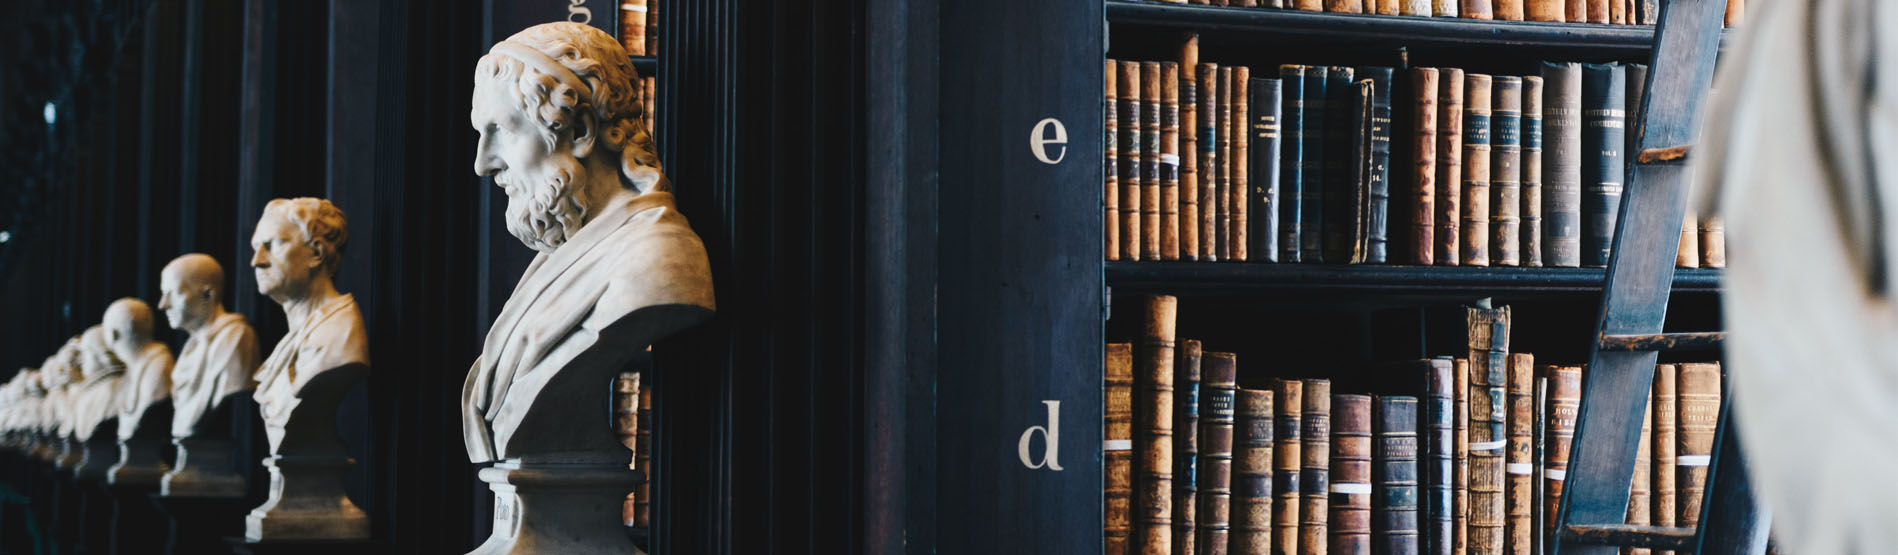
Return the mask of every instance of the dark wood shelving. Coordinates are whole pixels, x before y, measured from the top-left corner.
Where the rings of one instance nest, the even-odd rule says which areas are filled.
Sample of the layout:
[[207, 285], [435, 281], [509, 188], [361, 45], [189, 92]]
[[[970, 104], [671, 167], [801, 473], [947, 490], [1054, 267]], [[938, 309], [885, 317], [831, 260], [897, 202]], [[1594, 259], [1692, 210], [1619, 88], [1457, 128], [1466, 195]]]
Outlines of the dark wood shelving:
[[[1601, 291], [1606, 271], [1600, 268], [1555, 268], [1229, 263], [1179, 262], [1106, 262], [1104, 271], [1108, 286], [1123, 290], [1212, 295], [1242, 295], [1268, 293], [1303, 294], [1328, 294], [1347, 293], [1356, 296], [1378, 296], [1452, 299], [1491, 296], [1513, 298], [1558, 296], [1566, 294], [1596, 294]], [[1719, 271], [1714, 269], [1677, 269], [1673, 286], [1676, 293], [1719, 293]]]
[[1105, 0], [1107, 21], [1117, 24], [1168, 27], [1198, 30], [1269, 34], [1275, 36], [1318, 41], [1380, 41], [1412, 46], [1505, 46], [1571, 49], [1625, 54], [1650, 51], [1654, 38], [1654, 26], [1494, 21], [1454, 18], [1327, 13], [1274, 8], [1247, 8], [1155, 3], [1147, 1]]

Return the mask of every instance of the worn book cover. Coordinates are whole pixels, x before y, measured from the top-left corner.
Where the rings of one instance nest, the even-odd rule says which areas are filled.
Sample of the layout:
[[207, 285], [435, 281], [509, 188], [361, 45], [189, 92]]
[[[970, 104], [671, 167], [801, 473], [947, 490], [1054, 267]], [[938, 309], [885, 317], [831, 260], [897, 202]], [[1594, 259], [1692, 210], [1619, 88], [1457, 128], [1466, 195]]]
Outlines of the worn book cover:
[[1469, 537], [1468, 532], [1469, 499], [1470, 409], [1469, 395], [1471, 391], [1470, 382], [1470, 368], [1467, 358], [1456, 358], [1453, 365], [1455, 418], [1454, 423], [1454, 435], [1455, 445], [1454, 456], [1453, 525], [1453, 554], [1462, 555], [1468, 552]]
[[1610, 13], [1609, 0], [1586, 0], [1586, 22], [1605, 24], [1611, 22]]
[[1526, 0], [1526, 19], [1531, 21], [1550, 22], [1565, 22], [1566, 8], [1564, 0]]
[[1234, 428], [1236, 417], [1236, 357], [1233, 353], [1205, 352], [1202, 379], [1203, 393], [1200, 398], [1201, 430], [1197, 486], [1199, 506], [1197, 510], [1196, 545], [1198, 553], [1205, 555], [1219, 555], [1226, 552], [1230, 527], [1230, 507], [1234, 446]]
[[1327, 67], [1326, 97], [1323, 107], [1323, 163], [1321, 167], [1324, 211], [1322, 218], [1322, 261], [1335, 264], [1359, 262], [1353, 254], [1362, 253], [1353, 233], [1362, 222], [1356, 217], [1361, 207], [1360, 154], [1365, 135], [1364, 106], [1361, 101], [1354, 68], [1339, 66]]
[[1179, 200], [1179, 260], [1198, 260], [1200, 256], [1199, 217], [1200, 179], [1198, 170], [1201, 151], [1199, 145], [1199, 99], [1198, 82], [1199, 58], [1197, 34], [1188, 32], [1182, 41], [1178, 80], [1180, 108], [1179, 114], [1180, 138], [1178, 153], [1180, 157]]
[[1521, 135], [1520, 128], [1522, 101], [1521, 79], [1515, 76], [1494, 76], [1492, 83], [1491, 134], [1490, 215], [1491, 236], [1489, 242], [1492, 266], [1520, 266], [1520, 229]]
[[1504, 456], [1508, 441], [1506, 429], [1506, 378], [1510, 315], [1508, 307], [1494, 308], [1470, 307], [1467, 311], [1470, 364], [1470, 459], [1468, 535], [1468, 553], [1485, 555], [1502, 553], [1505, 547]]
[[1335, 13], [1366, 13], [1363, 0], [1324, 0], [1325, 11]]
[[1626, 116], [1626, 72], [1623, 66], [1616, 64], [1584, 64], [1582, 82], [1584, 111], [1582, 135], [1583, 151], [1586, 155], [1583, 162], [1582, 229], [1582, 266], [1605, 267], [1610, 257], [1621, 201], [1625, 174]]
[[[1631, 525], [1652, 525], [1651, 512], [1652, 508], [1651, 483], [1652, 446], [1651, 442], [1652, 400], [1650, 395], [1648, 408], [1643, 414], [1643, 420], [1633, 475], [1626, 521]], [[1646, 548], [1624, 547], [1621, 551], [1621, 555], [1648, 555], [1650, 550]], [[1552, 526], [1547, 533], [1550, 538], [1554, 537], [1554, 530]]]
[[1420, 534], [1422, 545], [1421, 553], [1428, 555], [1450, 555], [1453, 551], [1454, 530], [1455, 454], [1455, 361], [1447, 356], [1424, 360], [1425, 378], [1424, 395], [1421, 399], [1421, 426], [1419, 433], [1423, 448], [1420, 464], [1422, 475], [1422, 492], [1419, 502], [1421, 523]]
[[1542, 251], [1542, 142], [1543, 80], [1538, 76], [1524, 76], [1521, 124], [1521, 160], [1520, 209], [1521, 218], [1519, 246], [1522, 266], [1533, 267], [1543, 266]]
[[1685, 212], [1679, 235], [1676, 264], [1677, 268], [1698, 268], [1700, 264], [1700, 248], [1698, 222], [1697, 216], [1691, 204]]
[[1200, 159], [1198, 166], [1199, 253], [1198, 261], [1219, 261], [1219, 248], [1216, 231], [1217, 225], [1218, 193], [1217, 180], [1220, 158], [1217, 140], [1219, 103], [1218, 64], [1205, 63], [1197, 68], [1199, 98], [1197, 112], [1199, 129], [1197, 133]]
[[1251, 125], [1249, 140], [1248, 229], [1245, 234], [1250, 244], [1247, 250], [1249, 258], [1254, 261], [1275, 262], [1279, 261], [1280, 181], [1281, 176], [1280, 155], [1282, 148], [1282, 82], [1278, 79], [1254, 78], [1249, 83], [1249, 109]]
[[[1653, 498], [1651, 520], [1654, 526], [1672, 527], [1677, 525], [1677, 504], [1678, 474], [1676, 464], [1677, 444], [1677, 396], [1678, 364], [1658, 364], [1656, 368], [1651, 400], [1652, 418], [1651, 422], [1652, 436], [1651, 494]], [[1672, 551], [1660, 550], [1655, 555], [1673, 555]]]
[[1724, 222], [1721, 217], [1709, 215], [1702, 215], [1699, 221], [1700, 234], [1701, 266], [1709, 268], [1725, 268], [1725, 259]]
[[1513, 21], [1522, 21], [1525, 17], [1525, 11], [1524, 0], [1494, 0], [1494, 18], [1498, 20]]
[[1370, 109], [1368, 159], [1363, 162], [1367, 167], [1368, 182], [1367, 189], [1365, 263], [1382, 264], [1389, 261], [1388, 249], [1390, 230], [1390, 187], [1393, 175], [1391, 162], [1393, 121], [1392, 94], [1395, 68], [1370, 66], [1358, 68], [1359, 77], [1371, 82], [1371, 105]]
[[1110, 59], [1105, 61], [1104, 82], [1105, 95], [1103, 141], [1105, 147], [1103, 169], [1105, 185], [1103, 195], [1105, 260], [1120, 260], [1120, 189], [1119, 170], [1120, 164], [1118, 145], [1121, 141], [1118, 120], [1119, 99], [1117, 87], [1118, 61]]
[[1133, 352], [1131, 343], [1108, 343], [1105, 354], [1105, 391], [1103, 456], [1105, 521], [1104, 539], [1107, 555], [1121, 555], [1128, 553], [1129, 539], [1132, 527], [1131, 512], [1133, 445]]
[[1251, 120], [1249, 111], [1250, 81], [1249, 67], [1237, 66], [1233, 68], [1233, 100], [1231, 136], [1233, 159], [1230, 165], [1231, 177], [1228, 201], [1231, 206], [1228, 235], [1230, 239], [1227, 260], [1236, 261], [1246, 261], [1249, 257], [1249, 193], [1250, 139], [1249, 124]]
[[1534, 553], [1534, 538], [1538, 529], [1533, 522], [1535, 492], [1538, 486], [1534, 471], [1533, 445], [1536, 408], [1534, 400], [1534, 361], [1532, 355], [1525, 353], [1509, 353], [1507, 360], [1506, 378], [1507, 424], [1507, 445], [1505, 449], [1505, 495], [1506, 539], [1505, 552], [1515, 555], [1529, 555]]
[[1440, 91], [1437, 124], [1439, 141], [1437, 150], [1438, 156], [1436, 167], [1436, 221], [1434, 258], [1438, 264], [1453, 266], [1461, 264], [1461, 238], [1462, 182], [1463, 178], [1462, 161], [1463, 98], [1466, 86], [1464, 72], [1458, 68], [1441, 68], [1440, 73]]
[[1326, 189], [1330, 164], [1325, 158], [1329, 148], [1331, 120], [1328, 109], [1330, 100], [1328, 94], [1329, 83], [1334, 79], [1330, 68], [1325, 66], [1308, 66], [1305, 75], [1302, 163], [1303, 167], [1300, 190], [1302, 200], [1301, 213], [1301, 256], [1304, 263], [1324, 262], [1324, 226]]
[[1380, 554], [1418, 554], [1423, 546], [1419, 532], [1420, 478], [1418, 470], [1419, 445], [1419, 410], [1417, 398], [1408, 396], [1385, 396], [1377, 398], [1373, 429], [1376, 444], [1373, 451], [1372, 538], [1372, 552]]
[[1173, 484], [1173, 412], [1177, 299], [1170, 296], [1152, 296], [1138, 299], [1142, 317], [1140, 334], [1134, 344], [1135, 376], [1134, 413], [1135, 453], [1133, 506], [1133, 544], [1135, 552], [1144, 555], [1165, 555], [1170, 551]]
[[1235, 95], [1233, 73], [1234, 67], [1223, 66], [1218, 69], [1218, 87], [1217, 140], [1218, 152], [1216, 159], [1216, 216], [1215, 229], [1218, 260], [1232, 260], [1233, 249], [1231, 232], [1232, 210], [1233, 168], [1236, 163], [1233, 136], [1233, 122]]
[[1179, 73], [1178, 64], [1174, 62], [1162, 62], [1160, 66], [1161, 103], [1160, 122], [1160, 153], [1158, 157], [1160, 175], [1159, 218], [1159, 260], [1178, 260], [1180, 251], [1180, 222], [1178, 210], [1180, 200], [1179, 143]]
[[1306, 66], [1296, 65], [1282, 65], [1280, 69], [1281, 93], [1281, 130], [1283, 134], [1279, 151], [1279, 202], [1280, 212], [1278, 224], [1279, 262], [1294, 263], [1302, 261], [1304, 199], [1308, 196], [1303, 189], [1304, 171], [1303, 147], [1306, 108], [1304, 101]]
[[1435, 212], [1438, 111], [1439, 72], [1436, 68], [1420, 67], [1409, 70], [1413, 105], [1411, 156], [1414, 170], [1411, 177], [1409, 216], [1411, 224], [1403, 249], [1405, 253], [1404, 260], [1416, 265], [1432, 265], [1435, 260]]
[[1486, 20], [1494, 19], [1493, 5], [1491, 0], [1459, 0], [1459, 16], [1463, 18]]
[[1331, 424], [1330, 413], [1330, 381], [1326, 379], [1304, 379], [1303, 409], [1301, 417], [1301, 481], [1299, 541], [1299, 553], [1306, 555], [1324, 555], [1328, 544], [1328, 498], [1330, 479], [1329, 472]]
[[1330, 476], [1327, 527], [1327, 553], [1338, 555], [1367, 555], [1371, 554], [1372, 508], [1372, 403], [1369, 395], [1337, 394], [1331, 396], [1330, 411], [1332, 417], [1329, 471]]
[[1142, 260], [1142, 221], [1141, 212], [1143, 148], [1144, 140], [1142, 136], [1141, 63], [1134, 61], [1121, 61], [1117, 81], [1119, 104], [1118, 112], [1120, 136], [1120, 175], [1121, 259], [1131, 261]]
[[1199, 445], [1199, 403], [1202, 361], [1202, 344], [1196, 340], [1181, 340], [1177, 346], [1173, 410], [1174, 450], [1174, 492], [1172, 520], [1173, 530], [1172, 555], [1194, 555], [1198, 475], [1197, 468]]
[[1232, 491], [1232, 525], [1228, 552], [1237, 555], [1265, 555], [1271, 552], [1272, 507], [1274, 400], [1272, 391], [1241, 389], [1239, 393], [1239, 419], [1237, 431], [1241, 437], [1234, 456], [1235, 466]]
[[1582, 93], [1580, 64], [1571, 63], [1543, 63], [1542, 70], [1545, 92], [1543, 114], [1544, 134], [1542, 176], [1543, 257], [1545, 265], [1559, 267], [1575, 267], [1581, 265], [1582, 233], [1581, 207], [1582, 189]]
[[1461, 219], [1461, 232], [1462, 264], [1472, 266], [1488, 266], [1490, 262], [1489, 244], [1490, 226], [1491, 131], [1492, 83], [1491, 75], [1469, 74], [1466, 78], [1463, 137], [1463, 171]]
[[1273, 555], [1291, 555], [1299, 553], [1300, 501], [1303, 488], [1301, 470], [1303, 460], [1301, 431], [1305, 396], [1302, 381], [1294, 379], [1280, 379], [1275, 381], [1275, 406], [1278, 413], [1275, 417], [1274, 437], [1275, 443], [1274, 462]]
[[1678, 447], [1676, 463], [1678, 467], [1678, 514], [1676, 520], [1678, 526], [1692, 528], [1699, 524], [1713, 449], [1721, 399], [1721, 375], [1718, 363], [1683, 363], [1679, 365], [1678, 388]]
[[1142, 62], [1140, 71], [1142, 148], [1142, 170], [1140, 200], [1142, 259], [1157, 260], [1161, 258], [1162, 185], [1161, 150], [1163, 100], [1161, 94], [1162, 69], [1160, 62]]

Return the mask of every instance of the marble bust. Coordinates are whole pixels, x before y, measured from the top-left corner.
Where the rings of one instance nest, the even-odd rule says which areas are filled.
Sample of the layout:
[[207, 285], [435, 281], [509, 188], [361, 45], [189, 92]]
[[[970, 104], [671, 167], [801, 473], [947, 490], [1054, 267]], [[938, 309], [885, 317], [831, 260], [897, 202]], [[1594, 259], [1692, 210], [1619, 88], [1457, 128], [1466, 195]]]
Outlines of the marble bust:
[[[471, 121], [480, 136], [473, 168], [507, 193], [506, 228], [537, 254], [495, 321], [463, 387], [463, 441], [473, 463], [498, 463], [481, 474], [497, 493], [495, 535], [476, 552], [491, 553], [567, 549], [615, 549], [581, 537], [591, 534], [618, 534], [616, 500], [613, 514], [569, 516], [560, 511], [600, 504], [533, 491], [534, 487], [560, 489], [542, 480], [559, 478], [567, 489], [593, 488], [603, 499], [623, 496], [639, 478], [625, 468], [630, 455], [611, 431], [610, 386], [618, 372], [658, 339], [710, 318], [715, 308], [712, 279], [704, 246], [678, 210], [642, 119], [636, 73], [618, 41], [588, 25], [560, 22], [533, 26], [493, 46], [476, 64]], [[533, 468], [540, 464], [596, 465], [597, 473], [575, 471], [559, 476]], [[585, 529], [533, 516], [527, 506], [551, 518], [586, 520]]]
[[190, 335], [179, 352], [172, 376], [173, 417], [169, 431], [177, 450], [176, 463], [163, 479], [160, 492], [165, 495], [236, 497], [244, 495], [244, 481], [232, 463], [234, 447], [230, 440], [229, 400], [238, 395], [249, 394], [255, 387], [253, 375], [259, 363], [258, 342], [255, 332], [242, 315], [226, 311], [221, 301], [224, 272], [216, 260], [207, 255], [194, 253], [175, 258], [161, 271], [159, 307], [172, 327]]
[[53, 463], [60, 468], [69, 468], [76, 463], [79, 454], [73, 442], [71, 411], [77, 388], [73, 386], [82, 378], [78, 371], [80, 351], [80, 337], [74, 336], [42, 364], [40, 374], [40, 386], [46, 390], [46, 395], [41, 401], [36, 420], [37, 434], [41, 439], [35, 446], [34, 453], [37, 457]]
[[169, 431], [171, 377], [173, 358], [167, 345], [153, 339], [153, 314], [148, 304], [135, 298], [123, 298], [109, 305], [103, 323], [109, 348], [116, 359], [125, 363], [127, 369], [121, 388], [117, 413], [117, 434], [120, 458], [107, 474], [108, 482], [114, 485], [147, 486], [156, 487], [161, 477], [169, 468], [163, 461], [161, 450]]
[[109, 347], [103, 325], [94, 325], [81, 334], [80, 365], [82, 380], [76, 384], [70, 398], [71, 407], [66, 417], [73, 438], [83, 443], [84, 452], [74, 473], [81, 478], [103, 479], [106, 471], [118, 458], [116, 419], [120, 408], [130, 402], [125, 399], [125, 367]]

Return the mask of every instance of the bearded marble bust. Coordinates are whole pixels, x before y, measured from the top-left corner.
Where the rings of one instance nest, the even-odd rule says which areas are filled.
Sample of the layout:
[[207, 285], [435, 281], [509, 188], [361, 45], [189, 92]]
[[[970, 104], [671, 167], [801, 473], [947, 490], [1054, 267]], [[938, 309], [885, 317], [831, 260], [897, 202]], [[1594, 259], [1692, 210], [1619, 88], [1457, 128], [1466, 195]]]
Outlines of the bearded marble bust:
[[[175, 258], [161, 272], [159, 309], [163, 311], [172, 327], [190, 335], [179, 353], [172, 375], [173, 417], [170, 434], [177, 439], [198, 435], [201, 426], [220, 427], [229, 423], [225, 418], [207, 418], [226, 406], [226, 399], [253, 390], [255, 386], [253, 375], [259, 363], [258, 343], [255, 332], [243, 315], [226, 311], [221, 301], [224, 271], [212, 256], [194, 253]], [[221, 438], [229, 434], [227, 428], [205, 430], [210, 435]]]

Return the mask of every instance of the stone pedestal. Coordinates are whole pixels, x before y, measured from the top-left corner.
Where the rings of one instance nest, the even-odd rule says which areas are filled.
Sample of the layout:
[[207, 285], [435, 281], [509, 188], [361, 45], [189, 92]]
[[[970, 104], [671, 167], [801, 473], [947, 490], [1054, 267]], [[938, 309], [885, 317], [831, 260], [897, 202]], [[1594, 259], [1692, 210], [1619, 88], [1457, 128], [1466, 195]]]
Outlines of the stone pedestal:
[[247, 493], [245, 480], [237, 471], [235, 460], [236, 445], [228, 439], [206, 439], [193, 437], [173, 439], [173, 443], [176, 447], [176, 465], [161, 478], [160, 493], [164, 496], [218, 498], [241, 498]]
[[51, 456], [49, 460], [55, 468], [69, 472], [77, 468], [84, 454], [83, 444], [75, 438], [69, 437], [61, 437], [53, 448], [48, 451]]
[[163, 461], [162, 450], [166, 442], [160, 439], [145, 437], [135, 437], [131, 439], [118, 442], [119, 452], [119, 461], [109, 468], [106, 474], [106, 479], [109, 484], [116, 486], [138, 487], [156, 490], [161, 480], [170, 469]]
[[529, 554], [542, 553], [642, 553], [626, 534], [621, 512], [626, 495], [643, 480], [642, 473], [628, 469], [625, 463], [581, 464], [525, 463], [518, 459], [511, 459], [480, 470], [479, 475], [495, 494], [493, 532], [489, 539], [470, 555]]
[[73, 475], [82, 481], [93, 482], [104, 485], [107, 473], [118, 461], [120, 453], [116, 440], [108, 433], [99, 433], [83, 443], [80, 458], [73, 468]]
[[349, 500], [344, 489], [345, 474], [354, 463], [353, 459], [343, 456], [302, 455], [297, 456], [275, 455], [264, 460], [263, 464], [270, 474], [268, 497], [264, 504], [251, 510], [246, 519], [246, 539], [253, 542], [269, 540], [352, 540], [370, 538], [370, 527], [366, 515]]
[[169, 540], [163, 553], [174, 555], [198, 555], [230, 552], [225, 538], [242, 534], [244, 518], [249, 502], [242, 497], [198, 497], [169, 495], [151, 495], [150, 500], [165, 516]]

